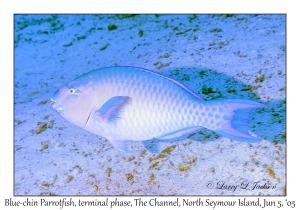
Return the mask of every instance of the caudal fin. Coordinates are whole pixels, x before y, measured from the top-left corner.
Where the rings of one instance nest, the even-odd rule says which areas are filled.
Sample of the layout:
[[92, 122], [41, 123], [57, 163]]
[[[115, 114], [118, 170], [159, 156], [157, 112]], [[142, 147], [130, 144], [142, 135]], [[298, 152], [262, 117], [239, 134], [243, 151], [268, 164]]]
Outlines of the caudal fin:
[[253, 109], [266, 107], [265, 105], [255, 102], [247, 100], [237, 100], [231, 99], [233, 100], [224, 100], [223, 102], [227, 105], [229, 113], [228, 119], [225, 119], [225, 123], [222, 127], [215, 131], [219, 134], [223, 136], [227, 137], [231, 139], [240, 141], [252, 143], [261, 141], [261, 139], [253, 136], [249, 134], [248, 128], [249, 122], [249, 116]]

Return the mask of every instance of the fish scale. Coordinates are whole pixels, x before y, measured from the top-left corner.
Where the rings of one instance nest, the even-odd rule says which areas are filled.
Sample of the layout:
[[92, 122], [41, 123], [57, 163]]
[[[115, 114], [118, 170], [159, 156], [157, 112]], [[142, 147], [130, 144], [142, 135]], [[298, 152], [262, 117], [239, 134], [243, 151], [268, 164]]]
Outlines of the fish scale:
[[226, 137], [241, 141], [252, 142], [260, 141], [260, 139], [249, 134], [248, 129], [248, 118], [250, 113], [253, 109], [265, 107], [263, 105], [256, 102], [245, 100], [227, 100], [205, 101], [183, 85], [173, 79], [148, 70], [134, 67], [107, 67], [90, 72], [81, 76], [70, 82], [55, 92], [51, 99], [52, 107], [63, 117], [72, 123], [84, 129], [100, 136], [106, 137], [118, 150], [126, 151], [126, 144], [127, 140], [136, 141], [142, 141], [154, 138], [163, 139], [175, 139], [187, 134], [198, 131], [203, 128], [210, 129]]

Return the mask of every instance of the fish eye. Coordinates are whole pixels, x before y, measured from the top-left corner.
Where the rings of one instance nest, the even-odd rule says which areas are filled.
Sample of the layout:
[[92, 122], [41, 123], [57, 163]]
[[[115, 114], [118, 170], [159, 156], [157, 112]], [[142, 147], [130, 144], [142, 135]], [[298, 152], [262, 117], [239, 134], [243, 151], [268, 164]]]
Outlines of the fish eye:
[[69, 90], [69, 94], [74, 94], [75, 92], [76, 91], [72, 88], [70, 89]]

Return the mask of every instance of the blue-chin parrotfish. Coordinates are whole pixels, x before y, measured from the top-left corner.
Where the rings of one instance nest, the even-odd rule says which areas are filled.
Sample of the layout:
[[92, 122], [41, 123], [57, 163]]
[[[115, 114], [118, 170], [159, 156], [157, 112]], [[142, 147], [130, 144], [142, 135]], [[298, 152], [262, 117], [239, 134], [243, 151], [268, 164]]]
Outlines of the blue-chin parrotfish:
[[108, 67], [92, 71], [82, 75], [65, 85], [55, 92], [51, 99], [52, 107], [64, 118], [70, 122], [94, 134], [107, 138], [114, 147], [122, 151], [126, 151], [126, 144], [128, 140], [135, 141], [140, 141], [149, 140], [154, 138], [167, 140], [171, 139], [175, 139], [187, 134], [197, 132], [202, 129], [206, 128], [230, 139], [247, 142], [257, 142], [262, 140], [249, 134], [248, 127], [248, 118], [250, 113], [253, 109], [266, 107], [264, 105], [253, 101], [236, 99], [205, 101], [198, 95], [193, 92], [184, 85], [173, 79], [146, 69], [131, 67]]

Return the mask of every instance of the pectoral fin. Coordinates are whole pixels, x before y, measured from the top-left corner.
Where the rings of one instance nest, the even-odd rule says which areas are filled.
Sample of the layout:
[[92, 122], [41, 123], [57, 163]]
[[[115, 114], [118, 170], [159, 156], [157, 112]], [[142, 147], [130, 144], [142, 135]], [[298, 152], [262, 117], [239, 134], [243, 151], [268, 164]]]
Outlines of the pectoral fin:
[[124, 109], [126, 106], [130, 104], [132, 100], [131, 97], [125, 96], [116, 96], [111, 98], [102, 105], [99, 110], [97, 110], [94, 114], [96, 115], [96, 119], [106, 122], [109, 124], [115, 124], [118, 119], [120, 119], [120, 114]]

